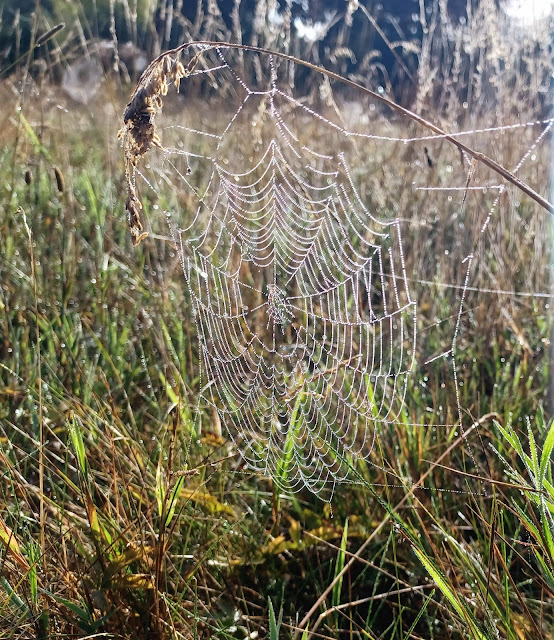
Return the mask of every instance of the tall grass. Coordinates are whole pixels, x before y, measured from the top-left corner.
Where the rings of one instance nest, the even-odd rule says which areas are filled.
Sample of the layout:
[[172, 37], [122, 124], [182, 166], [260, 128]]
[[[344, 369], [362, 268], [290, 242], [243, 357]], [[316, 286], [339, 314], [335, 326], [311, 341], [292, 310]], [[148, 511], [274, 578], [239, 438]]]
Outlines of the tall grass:
[[[95, 45], [100, 41], [111, 42], [116, 46], [111, 58], [102, 58], [106, 71], [116, 68], [127, 80], [134, 71], [132, 58], [117, 54], [130, 42], [135, 52], [144, 51], [150, 59], [183, 42], [203, 40], [226, 41], [264, 47], [315, 62], [373, 88], [380, 87], [393, 98], [405, 104], [413, 104], [418, 114], [430, 113], [452, 128], [491, 119], [522, 118], [544, 113], [550, 103], [551, 38], [547, 19], [524, 29], [507, 14], [503, 3], [491, 0], [453, 2], [434, 0], [424, 3], [397, 3], [391, 6], [372, 0], [364, 3], [350, 2], [308, 3], [308, 11], [301, 3], [272, 0], [239, 0], [225, 3], [146, 0], [79, 0], [73, 3], [55, 0], [39, 3], [29, 0], [24, 3], [8, 2], [0, 18], [0, 53], [7, 62], [18, 58], [44, 33], [60, 22], [67, 24], [65, 30], [37, 52], [37, 56], [48, 63], [35, 66], [35, 76], [42, 73], [59, 78], [65, 68], [78, 57], [96, 55]], [[248, 71], [253, 82], [260, 79], [261, 69], [255, 63]], [[318, 91], [322, 79], [315, 79], [311, 90]]]
[[[133, 250], [127, 233], [123, 157], [115, 137], [126, 100], [108, 78], [97, 100], [85, 109], [71, 106], [46, 84], [37, 99], [12, 91], [20, 76], [1, 84], [3, 123], [0, 151], [0, 627], [2, 637], [251, 638], [550, 638], [553, 630], [552, 427], [543, 405], [549, 372], [550, 308], [543, 298], [520, 298], [509, 291], [549, 291], [549, 224], [548, 216], [516, 191], [508, 191], [478, 251], [489, 270], [479, 271], [471, 285], [496, 292], [469, 291], [458, 346], [467, 365], [459, 371], [461, 402], [471, 416], [465, 433], [432, 425], [452, 422], [448, 363], [437, 359], [413, 380], [409, 414], [379, 434], [374, 461], [387, 461], [402, 483], [363, 461], [352, 470], [357, 483], [338, 487], [331, 505], [302, 492], [292, 499], [246, 468], [205, 407], [202, 433], [194, 416], [200, 384], [197, 347], [177, 255], [170, 243], [155, 238]], [[478, 11], [451, 38], [442, 3], [437, 3], [419, 53], [421, 74], [416, 99], [422, 113], [436, 113], [445, 128], [493, 126], [499, 119], [520, 122], [540, 116], [546, 99], [521, 100], [533, 85], [538, 96], [551, 68], [546, 40], [500, 38], [494, 13], [485, 20]], [[408, 272], [421, 274], [434, 284], [420, 289], [421, 326], [441, 325], [423, 335], [421, 350], [434, 355], [452, 335], [452, 326], [441, 321], [455, 310], [460, 294], [441, 285], [464, 281], [459, 264], [476, 239], [456, 232], [460, 207], [425, 191], [416, 202], [407, 186], [426, 160], [423, 150], [400, 144], [394, 148], [396, 172], [382, 172], [383, 149], [367, 148], [368, 164], [359, 167], [371, 207], [412, 212], [406, 250]], [[483, 151], [512, 168], [534, 143], [530, 129], [493, 136]], [[448, 167], [457, 167], [458, 156], [442, 142], [429, 143], [426, 186], [440, 186]], [[534, 161], [522, 167], [523, 177], [544, 190], [549, 177], [549, 149], [539, 144]], [[229, 29], [215, 12], [201, 20], [203, 37], [228, 37]], [[483, 219], [483, 200], [469, 197], [463, 213], [466, 230]], [[378, 70], [368, 62], [355, 78], [373, 84]], [[467, 110], [459, 103], [460, 86], [472, 87]], [[259, 44], [274, 45], [272, 33], [260, 25]], [[184, 116], [192, 123], [199, 104], [192, 99]], [[394, 118], [383, 118], [384, 127], [404, 129]], [[473, 61], [456, 72], [454, 62], [467, 56]], [[201, 33], [180, 31], [183, 39]], [[445, 260], [445, 250], [460, 258]], [[286, 483], [287, 459], [281, 467]]]

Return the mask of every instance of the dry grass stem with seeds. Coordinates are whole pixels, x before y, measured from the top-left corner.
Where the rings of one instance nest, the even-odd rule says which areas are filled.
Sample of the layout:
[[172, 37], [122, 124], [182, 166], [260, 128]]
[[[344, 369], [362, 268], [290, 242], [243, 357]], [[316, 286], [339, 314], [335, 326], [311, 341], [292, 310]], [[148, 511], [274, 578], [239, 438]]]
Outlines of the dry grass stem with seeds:
[[125, 159], [125, 171], [128, 193], [126, 203], [133, 245], [137, 246], [149, 233], [144, 232], [140, 217], [141, 203], [136, 190], [135, 170], [139, 159], [153, 146], [160, 147], [161, 142], [156, 131], [155, 117], [163, 107], [163, 97], [167, 95], [169, 83], [173, 83], [179, 92], [181, 78], [186, 78], [195, 68], [201, 52], [190, 61], [186, 68], [169, 54], [162, 56], [149, 65], [143, 74], [124, 112], [124, 125], [117, 137], [123, 140]]

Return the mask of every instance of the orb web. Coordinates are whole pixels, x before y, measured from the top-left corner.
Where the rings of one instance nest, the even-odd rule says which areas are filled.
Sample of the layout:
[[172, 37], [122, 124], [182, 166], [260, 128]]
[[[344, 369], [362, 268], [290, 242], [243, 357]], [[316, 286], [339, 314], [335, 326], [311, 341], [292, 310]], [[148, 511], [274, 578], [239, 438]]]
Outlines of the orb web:
[[[352, 468], [360, 457], [370, 461], [377, 433], [396, 423], [411, 425], [406, 393], [413, 377], [439, 358], [449, 361], [453, 408], [442, 422], [432, 417], [429, 425], [463, 428], [456, 353], [458, 337], [469, 292], [480, 283], [472, 269], [476, 259], [472, 249], [480, 248], [505, 186], [484, 175], [485, 187], [472, 184], [476, 166], [462, 157], [462, 170], [425, 174], [432, 165], [428, 149], [440, 149], [441, 136], [396, 137], [382, 131], [389, 123], [377, 122], [377, 131], [366, 132], [354, 122], [347, 125], [332, 98], [322, 90], [319, 98], [300, 93], [294, 65], [267, 56], [252, 55], [257, 83], [250, 85], [246, 57], [226, 48], [199, 49], [201, 64], [182, 83], [189, 122], [180, 117], [179, 104], [164, 112], [164, 123], [158, 130], [163, 142], [150, 150], [147, 165], [132, 167], [132, 185], [137, 178], [155, 208], [163, 209], [182, 266], [198, 341], [201, 370], [199, 416], [210, 406], [214, 431], [222, 425], [250, 467], [272, 477], [279, 486], [292, 491], [306, 487], [316, 493], [352, 477]], [[428, 192], [436, 190], [450, 194], [462, 191], [460, 213], [473, 189], [480, 200], [478, 218], [457, 234], [456, 245], [466, 242], [448, 276], [450, 283], [420, 279], [428, 272], [421, 268], [418, 283], [437, 288], [448, 285], [454, 292], [445, 315], [451, 326], [448, 340], [435, 343], [432, 351], [418, 353], [418, 303], [408, 284], [413, 281], [414, 263], [444, 262], [445, 256], [411, 255], [412, 273], [407, 277], [402, 230], [410, 221], [412, 202], [423, 203]], [[367, 192], [367, 170], [386, 173], [377, 157], [373, 163], [359, 162], [368, 141], [385, 146], [425, 145], [424, 179], [393, 195]], [[376, 191], [387, 188], [383, 176], [369, 182]], [[402, 171], [402, 161], [388, 156], [394, 171]], [[429, 226], [422, 232], [431, 238], [434, 232]], [[547, 120], [542, 129], [547, 133], [553, 124]], [[456, 135], [484, 135], [481, 130]], [[418, 245], [412, 237], [411, 252]]]
[[[242, 82], [243, 96], [239, 108], [216, 141], [207, 183], [202, 189], [193, 221], [185, 228], [172, 228], [180, 249], [184, 274], [191, 296], [200, 345], [206, 400], [216, 408], [219, 418], [249, 464], [292, 489], [308, 486], [313, 489], [348, 477], [348, 458], [369, 455], [378, 424], [393, 420], [403, 404], [407, 377], [413, 368], [416, 305], [407, 287], [402, 257], [402, 240], [398, 221], [377, 218], [364, 205], [354, 185], [344, 150], [333, 153], [310, 142], [300, 143], [290, 116], [313, 122], [313, 112], [276, 87], [275, 79], [266, 91], [252, 91]], [[258, 139], [247, 162], [232, 149], [244, 129], [240, 111], [260, 114]], [[186, 174], [187, 154], [167, 157], [178, 175]], [[333, 127], [320, 119], [317, 127]]]

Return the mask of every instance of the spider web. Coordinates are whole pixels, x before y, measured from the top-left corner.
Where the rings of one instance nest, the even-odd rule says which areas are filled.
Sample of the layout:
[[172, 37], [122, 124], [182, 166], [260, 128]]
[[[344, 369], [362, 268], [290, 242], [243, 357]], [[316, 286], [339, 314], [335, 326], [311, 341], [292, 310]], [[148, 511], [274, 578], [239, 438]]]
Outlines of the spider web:
[[[212, 407], [214, 431], [223, 426], [250, 467], [272, 477], [278, 485], [292, 492], [306, 487], [317, 494], [353, 477], [352, 468], [360, 458], [370, 460], [379, 432], [394, 424], [425, 426], [411, 422], [408, 393], [430, 364], [441, 358], [449, 363], [452, 408], [440, 411], [447, 421], [430, 420], [429, 426], [464, 427], [456, 348], [467, 298], [472, 289], [473, 264], [506, 187], [487, 174], [475, 181], [476, 165], [462, 156], [462, 169], [432, 184], [426, 170], [433, 165], [427, 146], [443, 144], [441, 136], [426, 134], [403, 137], [363, 130], [368, 119], [358, 111], [348, 124], [328, 93], [319, 109], [290, 89], [293, 66], [262, 55], [255, 58], [258, 80], [254, 88], [246, 80], [244, 56], [222, 48], [204, 52], [204, 68], [187, 78], [188, 93], [201, 92], [209, 97], [186, 112], [195, 122], [180, 122], [178, 105], [159, 128], [164, 147], [150, 153], [149, 164], [137, 171], [158, 206], [163, 208], [181, 263], [197, 332], [202, 375], [198, 408]], [[478, 221], [455, 236], [461, 257], [448, 273], [453, 293], [444, 322], [450, 323], [449, 339], [438, 344], [434, 353], [418, 351], [418, 300], [411, 293], [402, 231], [415, 222], [410, 218], [431, 191], [444, 191], [446, 203], [459, 194], [461, 212], [472, 194], [479, 200]], [[388, 144], [391, 150], [426, 143], [421, 181], [415, 180], [391, 202], [387, 194], [369, 193], [364, 171], [380, 172]], [[552, 121], [458, 133], [472, 136], [521, 127], [541, 127], [540, 135], [515, 167], [517, 172], [552, 128]], [[367, 142], [382, 145], [383, 155], [360, 164]], [[227, 91], [224, 109], [211, 116], [209, 96]], [[386, 129], [390, 122], [376, 114], [368, 123], [378, 130]], [[402, 171], [401, 163], [391, 161], [394, 171]], [[426, 282], [440, 289], [440, 280]]]

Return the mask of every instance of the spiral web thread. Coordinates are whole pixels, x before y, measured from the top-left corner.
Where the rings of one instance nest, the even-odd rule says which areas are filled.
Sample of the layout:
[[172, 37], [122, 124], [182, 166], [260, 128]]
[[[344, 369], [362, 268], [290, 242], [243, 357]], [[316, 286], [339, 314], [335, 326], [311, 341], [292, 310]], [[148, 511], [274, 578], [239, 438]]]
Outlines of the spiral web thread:
[[[183, 194], [186, 201], [172, 201], [170, 195], [163, 205], [179, 255], [191, 302], [199, 343], [202, 372], [200, 406], [211, 405], [215, 422], [224, 426], [250, 467], [272, 477], [277, 484], [291, 492], [306, 487], [317, 494], [353, 477], [350, 470], [358, 458], [370, 459], [378, 431], [397, 421], [407, 424], [406, 400], [409, 378], [417, 373], [417, 301], [411, 294], [406, 269], [401, 228], [406, 218], [380, 216], [365, 205], [349, 158], [361, 141], [408, 143], [441, 140], [438, 135], [402, 138], [349, 130], [336, 118], [331, 119], [280, 87], [278, 67], [269, 55], [267, 62], [267, 89], [250, 89], [223, 48], [214, 50], [210, 64], [195, 75], [230, 79], [237, 106], [220, 128], [176, 123], [161, 129], [162, 140], [171, 139], [172, 145], [158, 150], [158, 169], [138, 173], [155, 194]], [[424, 361], [425, 365], [442, 356], [450, 360], [456, 399], [455, 421], [463, 429], [457, 378], [456, 345], [475, 256], [468, 252], [463, 265], [451, 342], [443, 352]], [[470, 179], [475, 167], [466, 159], [466, 181], [450, 187], [414, 186], [414, 190], [464, 191], [464, 201], [471, 188]], [[506, 185], [489, 183], [488, 193], [495, 195], [479, 232], [484, 235]], [[520, 167], [553, 126], [551, 121], [544, 121], [534, 146], [521, 159]], [[183, 224], [183, 208], [193, 212]]]

